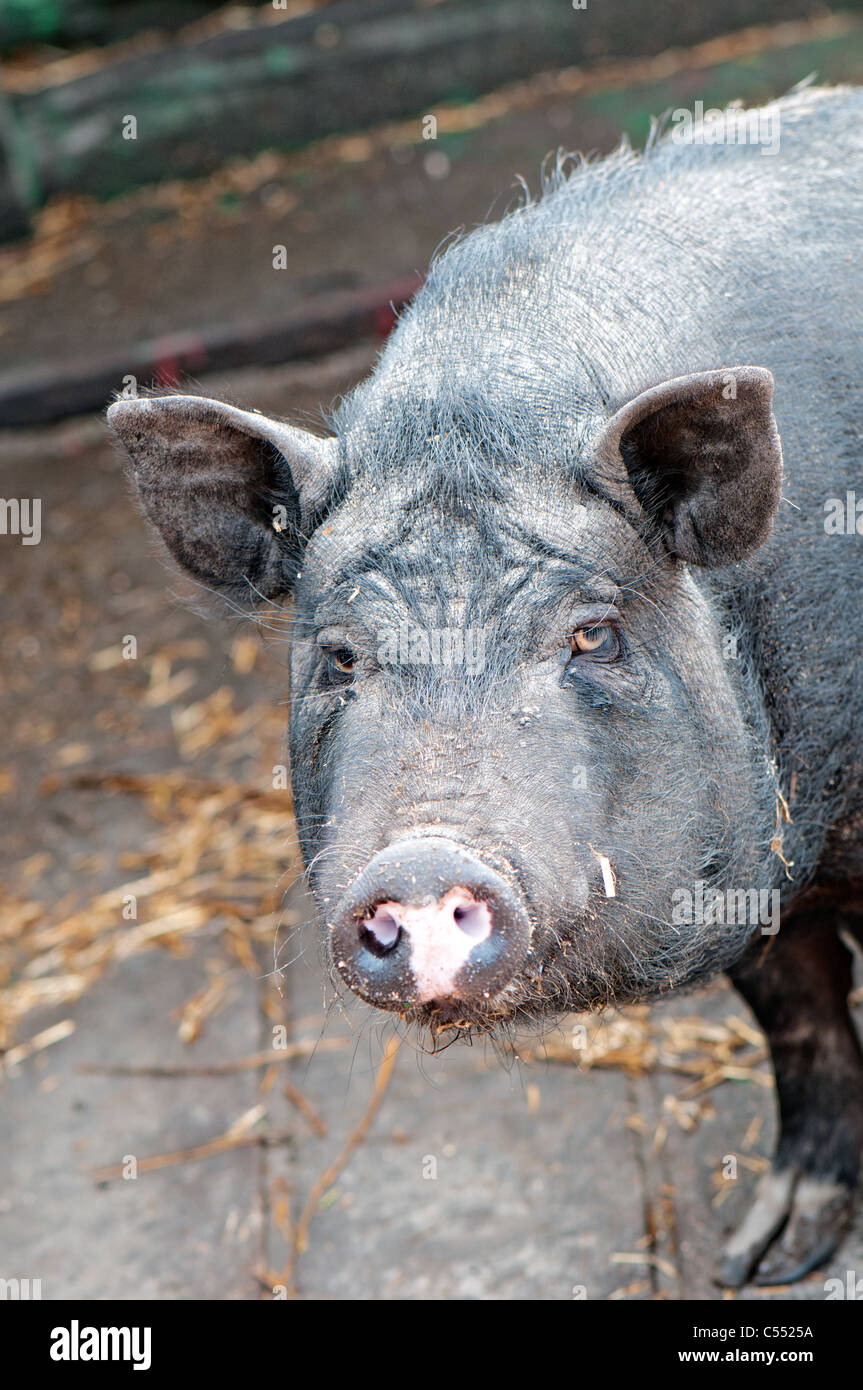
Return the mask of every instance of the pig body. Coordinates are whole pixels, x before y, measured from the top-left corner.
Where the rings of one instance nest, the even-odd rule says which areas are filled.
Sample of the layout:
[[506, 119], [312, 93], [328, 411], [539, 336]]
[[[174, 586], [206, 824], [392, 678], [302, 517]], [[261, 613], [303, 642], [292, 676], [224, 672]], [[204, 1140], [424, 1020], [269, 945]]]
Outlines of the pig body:
[[860, 462], [860, 93], [803, 89], [761, 113], [779, 147], [752, 142], [753, 113], [728, 113], [721, 144], [703, 126], [663, 136], [640, 158], [625, 150], [598, 164], [554, 170], [541, 197], [455, 243], [437, 260], [368, 379], [333, 414], [334, 440], [316, 440], [284, 423], [188, 396], [117, 403], [111, 421], [133, 457], [142, 500], [176, 558], [204, 584], [272, 599], [291, 589], [295, 606], [290, 733], [295, 807], [303, 851], [338, 975], [360, 996], [437, 1031], [487, 1029], [556, 1011], [652, 997], [728, 969], [770, 1038], [782, 1127], [775, 1165], [722, 1261], [724, 1282], [797, 1278], [835, 1247], [851, 1215], [863, 1141], [863, 1060], [847, 1007], [851, 961], [838, 929], [863, 937], [857, 890], [863, 859], [860, 600], [863, 538], [855, 529]]

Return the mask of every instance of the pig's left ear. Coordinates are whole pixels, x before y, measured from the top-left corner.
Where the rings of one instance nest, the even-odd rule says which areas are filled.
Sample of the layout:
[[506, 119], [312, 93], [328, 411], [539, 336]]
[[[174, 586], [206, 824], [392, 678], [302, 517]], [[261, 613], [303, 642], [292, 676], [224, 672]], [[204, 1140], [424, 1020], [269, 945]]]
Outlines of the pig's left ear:
[[603, 428], [595, 447], [600, 479], [626, 511], [634, 509], [660, 529], [666, 548], [683, 560], [703, 566], [718, 566], [743, 559], [767, 539], [780, 498], [782, 475], [781, 443], [772, 410], [773, 377], [766, 369], [745, 366], [695, 374], [670, 380], [641, 394], [617, 411]]
[[135, 484], [146, 513], [177, 563], [197, 580], [238, 599], [273, 598], [291, 588], [302, 538], [323, 510], [335, 484], [337, 441], [319, 438], [286, 423], [202, 397], [171, 395], [117, 400], [108, 410], [108, 423], [133, 460]]

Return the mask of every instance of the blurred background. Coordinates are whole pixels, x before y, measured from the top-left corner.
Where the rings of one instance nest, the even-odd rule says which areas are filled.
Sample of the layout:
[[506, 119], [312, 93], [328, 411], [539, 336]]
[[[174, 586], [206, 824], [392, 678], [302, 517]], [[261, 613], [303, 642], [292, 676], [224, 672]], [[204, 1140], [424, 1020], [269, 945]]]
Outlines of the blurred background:
[[[660, 0], [639, 12], [626, 0], [303, 0], [220, 8], [190, 0], [0, 0], [0, 495], [29, 501], [40, 535], [0, 534], [2, 911], [0, 915], [0, 1278], [40, 1280], [42, 1298], [303, 1298], [426, 1299], [717, 1298], [710, 1266], [722, 1232], [739, 1214], [773, 1141], [772, 1084], [760, 1035], [745, 1007], [723, 984], [671, 1004], [563, 1024], [502, 1057], [488, 1044], [427, 1055], [416, 1038], [395, 1046], [393, 1025], [334, 1002], [321, 971], [282, 778], [286, 655], [278, 634], [202, 618], [161, 566], [104, 429], [103, 409], [115, 391], [174, 381], [307, 422], [366, 373], [435, 248], [450, 231], [499, 215], [518, 198], [517, 174], [536, 192], [542, 158], [557, 147], [605, 154], [624, 133], [640, 146], [654, 117], [671, 108], [765, 102], [814, 72], [822, 82], [859, 82], [863, 71], [863, 12], [800, 0]], [[742, 1298], [823, 1298], [823, 1273], [789, 1290], [747, 1291]], [[830, 1273], [863, 1261], [861, 1222]]]

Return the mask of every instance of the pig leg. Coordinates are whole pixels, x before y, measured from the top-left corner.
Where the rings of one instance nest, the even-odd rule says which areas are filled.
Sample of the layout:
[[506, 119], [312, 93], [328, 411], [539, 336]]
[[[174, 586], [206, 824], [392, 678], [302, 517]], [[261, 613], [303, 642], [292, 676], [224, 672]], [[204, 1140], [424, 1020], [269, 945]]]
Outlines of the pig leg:
[[810, 917], [794, 916], [766, 946], [763, 942], [730, 974], [734, 984], [753, 1010], [769, 1041], [776, 1080], [780, 1131], [773, 1167], [760, 1181], [755, 1203], [724, 1249], [716, 1282], [736, 1288], [751, 1278], [757, 1284], [783, 1284], [800, 1278], [824, 1261], [838, 1245], [852, 1217], [863, 1145], [863, 1056], [847, 1003], [852, 981], [852, 957], [825, 914]]

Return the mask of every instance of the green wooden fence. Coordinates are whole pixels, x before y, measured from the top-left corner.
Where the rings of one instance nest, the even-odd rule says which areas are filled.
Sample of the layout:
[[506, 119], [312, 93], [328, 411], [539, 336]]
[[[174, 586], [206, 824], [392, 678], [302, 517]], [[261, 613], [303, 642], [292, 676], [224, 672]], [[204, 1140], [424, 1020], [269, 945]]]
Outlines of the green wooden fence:
[[[232, 156], [249, 156], [265, 148], [291, 149], [328, 134], [366, 127], [382, 120], [432, 112], [437, 101], [469, 98], [541, 70], [658, 52], [670, 46], [686, 46], [754, 23], [765, 24], [825, 14], [823, 4], [810, 0], [654, 0], [645, 24], [645, 10], [633, 11], [632, 0], [584, 0], [590, 13], [567, 0], [343, 0], [284, 21], [222, 32], [197, 43], [181, 43], [105, 65], [76, 80], [9, 97], [0, 118], [0, 236], [22, 232], [29, 212], [57, 192], [78, 191], [105, 198], [145, 183], [207, 173]], [[8, 33], [16, 13], [48, 25], [54, 12], [71, 23], [72, 0], [0, 0]], [[115, 6], [83, 2], [81, 12], [111, 11]], [[848, 0], [844, 9], [860, 9], [862, 0]]]

